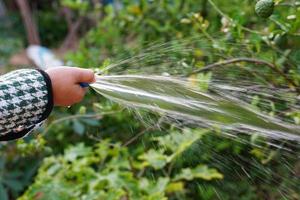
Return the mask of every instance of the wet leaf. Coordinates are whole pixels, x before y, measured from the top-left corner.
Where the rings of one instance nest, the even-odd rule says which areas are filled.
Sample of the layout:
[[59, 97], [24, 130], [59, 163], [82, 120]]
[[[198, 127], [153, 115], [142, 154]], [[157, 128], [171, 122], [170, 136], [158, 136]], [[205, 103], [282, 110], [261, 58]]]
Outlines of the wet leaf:
[[84, 147], [86, 146], [82, 143], [78, 144], [78, 145], [68, 148], [65, 152], [64, 158], [68, 161], [74, 161], [78, 158], [80, 157], [84, 157], [90, 155], [92, 149], [89, 147]]
[[83, 135], [85, 131], [85, 127], [80, 121], [76, 120], [74, 120], [73, 123], [73, 129], [77, 134], [82, 135]]
[[162, 168], [168, 163], [169, 157], [165, 155], [160, 151], [156, 151], [153, 149], [150, 150], [144, 154], [140, 156], [139, 155], [139, 159], [144, 160], [144, 166], [151, 166], [155, 168], [153, 169], [160, 169]]
[[182, 192], [184, 189], [184, 183], [182, 182], [175, 182], [171, 183], [167, 186], [166, 191], [168, 193], [178, 192]]
[[187, 168], [183, 169], [179, 174], [174, 177], [174, 181], [183, 180], [188, 180], [190, 181], [194, 179], [198, 178], [206, 180], [221, 179], [223, 178], [223, 175], [215, 169], [211, 168], [209, 168], [205, 165], [200, 165], [193, 169], [189, 168]]

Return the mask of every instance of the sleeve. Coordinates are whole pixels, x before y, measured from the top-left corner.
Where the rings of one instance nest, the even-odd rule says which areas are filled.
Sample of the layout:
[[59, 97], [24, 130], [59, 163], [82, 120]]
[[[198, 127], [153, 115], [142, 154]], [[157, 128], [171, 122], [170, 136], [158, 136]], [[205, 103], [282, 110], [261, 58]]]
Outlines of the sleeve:
[[0, 141], [5, 141], [17, 139], [25, 136], [44, 121], [50, 114], [53, 108], [53, 100], [51, 80], [46, 72], [40, 70], [28, 69], [24, 69], [11, 72], [0, 77]]

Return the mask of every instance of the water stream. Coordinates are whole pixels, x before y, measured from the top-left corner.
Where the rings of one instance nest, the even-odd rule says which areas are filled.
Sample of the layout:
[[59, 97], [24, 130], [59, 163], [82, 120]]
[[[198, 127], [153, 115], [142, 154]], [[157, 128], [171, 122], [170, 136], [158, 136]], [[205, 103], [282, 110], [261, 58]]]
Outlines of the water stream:
[[129, 107], [138, 108], [143, 108], [148, 109], [178, 120], [182, 120], [200, 127], [208, 127], [217, 126], [223, 129], [237, 131], [242, 131], [246, 133], [259, 133], [271, 139], [283, 139], [296, 141], [300, 142], [300, 126], [293, 125], [274, 117], [271, 117], [264, 113], [260, 112], [242, 100], [229, 95], [229, 90], [235, 90], [240, 93], [244, 88], [235, 88], [229, 85], [224, 84], [210, 83], [210, 90], [203, 92], [198, 89], [195, 85], [196, 80], [187, 79], [173, 76], [141, 75], [107, 75], [103, 76], [98, 76], [96, 82], [90, 86], [100, 94], [114, 101]]

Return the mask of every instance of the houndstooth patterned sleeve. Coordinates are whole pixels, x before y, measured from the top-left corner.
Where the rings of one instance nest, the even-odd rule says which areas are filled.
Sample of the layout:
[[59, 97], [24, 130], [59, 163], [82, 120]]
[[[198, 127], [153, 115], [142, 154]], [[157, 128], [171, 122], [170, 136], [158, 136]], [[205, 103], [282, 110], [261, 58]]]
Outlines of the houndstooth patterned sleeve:
[[48, 117], [52, 110], [53, 106], [53, 102], [51, 81], [48, 75], [44, 71], [29, 69], [24, 69], [11, 72], [0, 77], [0, 141], [7, 141], [23, 137], [33, 130], [37, 126], [39, 125]]

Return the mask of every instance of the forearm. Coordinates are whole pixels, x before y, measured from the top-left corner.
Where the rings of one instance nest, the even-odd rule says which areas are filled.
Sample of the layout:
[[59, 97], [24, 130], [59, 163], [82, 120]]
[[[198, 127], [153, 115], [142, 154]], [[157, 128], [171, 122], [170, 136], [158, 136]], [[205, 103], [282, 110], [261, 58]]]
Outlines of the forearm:
[[32, 130], [39, 124], [47, 118], [51, 112], [53, 107], [53, 102], [51, 80], [45, 72], [31, 69], [24, 69], [11, 72], [0, 77], [0, 141], [16, 139], [24, 136]]

